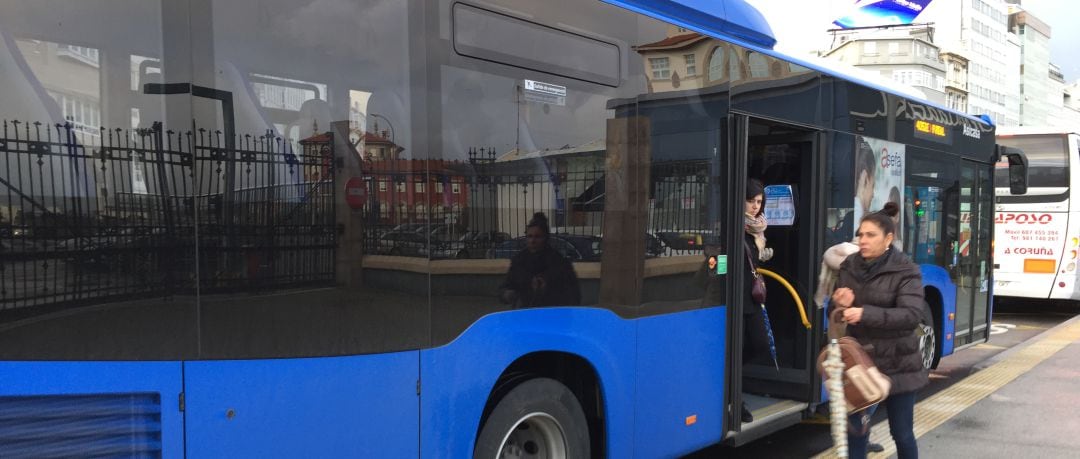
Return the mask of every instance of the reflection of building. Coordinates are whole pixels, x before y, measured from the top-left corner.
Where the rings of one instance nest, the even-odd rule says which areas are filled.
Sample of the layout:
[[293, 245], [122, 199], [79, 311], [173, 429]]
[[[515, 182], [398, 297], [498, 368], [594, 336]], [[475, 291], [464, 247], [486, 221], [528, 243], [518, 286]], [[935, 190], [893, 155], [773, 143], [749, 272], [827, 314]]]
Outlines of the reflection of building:
[[635, 46], [635, 50], [642, 55], [649, 84], [649, 92], [663, 92], [684, 89], [698, 89], [720, 80], [723, 72], [717, 67], [723, 64], [723, 53], [719, 52], [716, 56], [711, 55], [714, 49], [719, 49], [716, 42], [703, 35], [680, 27], [670, 26], [666, 38], [656, 42]]
[[926, 25], [915, 25], [865, 30], [842, 30], [834, 31], [833, 48], [826, 52], [824, 56], [865, 70], [874, 71], [886, 78], [915, 87], [922, 91], [928, 100], [941, 104], [946, 104], [946, 66], [941, 60], [939, 47], [933, 43], [934, 28]]
[[462, 220], [467, 206], [469, 194], [465, 176], [461, 172], [462, 163], [442, 160], [394, 160], [368, 161], [364, 163], [364, 174], [368, 184], [370, 200], [366, 210], [378, 214], [378, 221], [385, 223], [399, 223], [413, 221], [436, 221], [440, 223], [467, 223]]
[[497, 229], [508, 232], [522, 230], [513, 226], [529, 220], [533, 212], [543, 211], [548, 214], [554, 227], [599, 227], [603, 206], [604, 184], [603, 180], [605, 140], [599, 139], [579, 145], [534, 151], [512, 150], [498, 157], [490, 170], [495, 174], [501, 174], [513, 179], [496, 185]]
[[697, 89], [724, 84], [748, 83], [756, 81], [780, 80], [792, 76], [808, 73], [808, 69], [801, 66], [772, 59], [760, 53], [743, 49], [682, 28], [672, 26], [668, 28], [667, 38], [656, 42], [635, 46], [635, 50], [642, 56], [650, 93]]
[[392, 141], [388, 136], [388, 132], [384, 130], [380, 133], [366, 132], [359, 138], [360, 142], [363, 146], [363, 156], [364, 160], [377, 161], [396, 160], [400, 159], [400, 154], [404, 149]]
[[86, 137], [100, 138], [101, 117], [100, 84], [100, 55], [98, 49], [36, 40], [17, 40], [19, 49], [34, 74], [48, 94], [54, 99], [59, 106], [63, 119], [71, 121], [81, 144], [88, 144]]

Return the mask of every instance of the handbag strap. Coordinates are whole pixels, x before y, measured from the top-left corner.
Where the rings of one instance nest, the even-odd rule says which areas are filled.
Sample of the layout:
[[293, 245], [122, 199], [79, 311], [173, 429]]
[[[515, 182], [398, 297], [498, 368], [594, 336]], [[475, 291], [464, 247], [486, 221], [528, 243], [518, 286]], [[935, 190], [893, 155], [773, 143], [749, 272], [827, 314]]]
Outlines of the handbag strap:
[[750, 255], [750, 247], [744, 239], [744, 252], [748, 260], [751, 271], [754, 276], [758, 276], [756, 264]]

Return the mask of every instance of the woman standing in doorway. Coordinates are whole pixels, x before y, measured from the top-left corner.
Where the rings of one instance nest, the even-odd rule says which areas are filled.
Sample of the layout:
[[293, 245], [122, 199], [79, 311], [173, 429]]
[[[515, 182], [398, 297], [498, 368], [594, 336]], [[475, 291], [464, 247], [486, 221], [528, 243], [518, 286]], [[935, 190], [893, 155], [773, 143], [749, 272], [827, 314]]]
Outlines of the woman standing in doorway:
[[[768, 223], [764, 215], [764, 186], [759, 180], [751, 178], [747, 180], [744, 214], [744, 233], [745, 247], [753, 264], [750, 269], [755, 271], [758, 264], [772, 258], [773, 252], [771, 248], [767, 247], [764, 233]], [[762, 310], [763, 306], [752, 297], [753, 283], [753, 273], [748, 277], [742, 311], [744, 324], [743, 337], [743, 363], [752, 362], [769, 354], [769, 343], [764, 314]], [[742, 421], [751, 422], [753, 418], [744, 404], [742, 408]]]

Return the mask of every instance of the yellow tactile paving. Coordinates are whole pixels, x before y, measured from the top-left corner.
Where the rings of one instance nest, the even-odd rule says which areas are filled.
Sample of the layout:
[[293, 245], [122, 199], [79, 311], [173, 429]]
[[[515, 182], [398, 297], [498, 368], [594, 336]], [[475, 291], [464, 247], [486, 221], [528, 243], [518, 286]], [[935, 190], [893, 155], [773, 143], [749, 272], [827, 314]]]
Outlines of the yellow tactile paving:
[[[948, 388], [918, 403], [915, 408], [914, 432], [917, 438], [931, 431], [961, 412], [994, 392], [1073, 342], [1080, 339], [1080, 320], [1048, 335], [1043, 337], [1010, 355], [1003, 360], [962, 380]], [[871, 433], [871, 441], [881, 444], [885, 448], [884, 452], [870, 455], [870, 457], [886, 457], [895, 454], [895, 447], [887, 428], [879, 426]], [[818, 458], [833, 458], [838, 457], [832, 449], [814, 457]]]

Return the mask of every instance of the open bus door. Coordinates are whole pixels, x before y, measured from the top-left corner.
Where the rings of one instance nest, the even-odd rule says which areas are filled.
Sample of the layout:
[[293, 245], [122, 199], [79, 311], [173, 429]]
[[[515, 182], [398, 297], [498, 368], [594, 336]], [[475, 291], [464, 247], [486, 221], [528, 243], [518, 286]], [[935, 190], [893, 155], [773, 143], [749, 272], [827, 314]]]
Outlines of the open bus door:
[[[816, 200], [819, 192], [822, 162], [818, 153], [820, 133], [800, 127], [743, 116], [734, 116], [734, 138], [736, 171], [747, 171], [740, 184], [745, 190], [745, 178], [761, 180], [766, 187], [766, 216], [772, 217], [765, 235], [775, 257], [758, 265], [776, 276], [766, 275], [768, 293], [765, 308], [772, 329], [776, 352], [775, 365], [769, 351], [759, 352], [742, 362], [746, 321], [742, 308], [761, 306], [744, 304], [749, 301], [747, 272], [732, 287], [732, 303], [739, 306], [731, 308], [729, 318], [731, 343], [729, 397], [733, 417], [728, 442], [734, 445], [743, 444], [798, 422], [816, 400], [818, 384], [814, 362], [819, 351], [812, 297], [819, 263], [818, 250], [807, 250], [816, 246], [821, 224]], [[733, 231], [733, 264], [748, 272], [748, 260], [743, 254], [742, 231]], [[745, 192], [738, 192], [730, 204], [738, 210], [740, 222]], [[739, 415], [743, 402], [755, 418], [749, 423], [742, 423]], [[778, 278], [782, 278], [796, 292], [793, 296]]]

